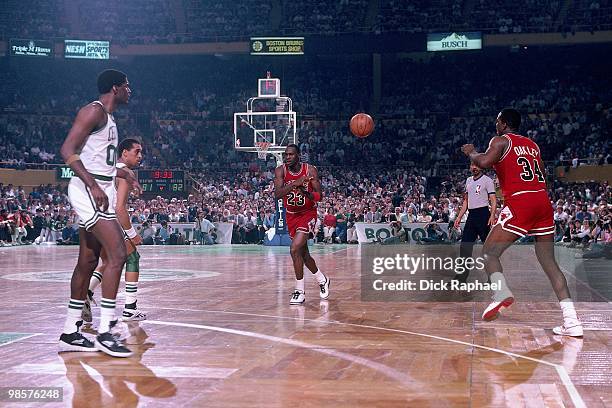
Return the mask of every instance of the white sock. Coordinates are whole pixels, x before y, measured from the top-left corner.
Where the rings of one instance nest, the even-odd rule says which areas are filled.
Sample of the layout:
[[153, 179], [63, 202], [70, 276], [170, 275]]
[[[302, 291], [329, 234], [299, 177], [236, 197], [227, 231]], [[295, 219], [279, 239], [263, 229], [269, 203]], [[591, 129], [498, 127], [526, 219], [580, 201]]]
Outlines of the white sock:
[[295, 288], [300, 291], [305, 292], [305, 285], [303, 277], [302, 279], [298, 280], [297, 278], [296, 281]]
[[97, 271], [94, 271], [92, 276], [90, 280], [89, 289], [90, 291], [94, 292], [94, 291], [100, 284], [102, 280], [102, 273], [96, 270]]
[[110, 325], [111, 321], [116, 320], [115, 314], [116, 299], [110, 299], [102, 298], [100, 304], [100, 314], [101, 318], [98, 333], [104, 333], [110, 331]]
[[326, 282], [327, 280], [326, 276], [319, 270], [317, 272], [313, 274], [319, 284], [322, 284]]
[[495, 272], [490, 275], [491, 284], [498, 284], [498, 289], [494, 290], [493, 297], [494, 301], [501, 301], [508, 297], [512, 297], [512, 293], [508, 287], [506, 282], [505, 277], [502, 272]]
[[571, 327], [580, 324], [580, 321], [578, 320], [574, 304], [571, 298], [567, 298], [560, 301], [560, 305], [562, 312], [564, 320], [564, 325], [567, 327]]
[[137, 300], [137, 292], [138, 282], [127, 282], [126, 280], [125, 287], [126, 288], [125, 303], [126, 305], [135, 303]]
[[68, 311], [63, 332], [63, 333], [70, 334], [78, 331], [78, 327], [76, 323], [81, 320], [82, 309], [86, 301], [82, 300], [71, 299], [69, 300]]

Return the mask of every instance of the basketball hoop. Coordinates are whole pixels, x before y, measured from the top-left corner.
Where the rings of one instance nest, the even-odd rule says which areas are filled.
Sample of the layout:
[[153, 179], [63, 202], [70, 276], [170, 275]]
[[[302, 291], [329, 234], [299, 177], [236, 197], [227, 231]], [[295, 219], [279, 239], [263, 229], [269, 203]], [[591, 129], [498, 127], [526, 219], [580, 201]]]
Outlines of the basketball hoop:
[[256, 147], [259, 160], [260, 159], [265, 160], [267, 156], [268, 150], [271, 144], [270, 142], [256, 142]]

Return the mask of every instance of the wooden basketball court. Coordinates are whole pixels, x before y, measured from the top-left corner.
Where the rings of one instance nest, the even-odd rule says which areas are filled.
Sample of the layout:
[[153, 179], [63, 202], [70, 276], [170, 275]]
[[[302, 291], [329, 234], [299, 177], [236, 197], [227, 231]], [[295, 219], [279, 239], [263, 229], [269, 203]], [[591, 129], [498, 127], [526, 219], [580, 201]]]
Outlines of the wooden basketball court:
[[[57, 341], [65, 319], [71, 273], [76, 261], [78, 247], [34, 246], [0, 249], [2, 264], [0, 275], [0, 387], [63, 387], [63, 401], [49, 404], [29, 403], [34, 406], [108, 407], [112, 406], [225, 407], [445, 407], [516, 406], [551, 407], [612, 406], [612, 305], [608, 302], [579, 302], [576, 309], [586, 328], [584, 339], [554, 337], [550, 328], [562, 321], [557, 302], [518, 302], [497, 321], [486, 323], [479, 320], [486, 300], [478, 298], [461, 302], [362, 302], [360, 286], [360, 249], [356, 246], [315, 246], [311, 251], [321, 269], [333, 279], [329, 301], [320, 301], [315, 280], [306, 273], [306, 306], [289, 306], [294, 279], [287, 247], [236, 246], [192, 247], [142, 247], [139, 304], [150, 320], [130, 324], [129, 343], [136, 356], [122, 360], [99, 353], [57, 353]], [[548, 282], [533, 257], [526, 268], [506, 271], [510, 284], [537, 289]], [[584, 285], [568, 275], [569, 286]], [[94, 307], [94, 328], [100, 309]], [[24, 407], [4, 401], [0, 405]], [[118, 304], [123, 305], [123, 293], [119, 295]], [[608, 270], [606, 286], [612, 281]]]

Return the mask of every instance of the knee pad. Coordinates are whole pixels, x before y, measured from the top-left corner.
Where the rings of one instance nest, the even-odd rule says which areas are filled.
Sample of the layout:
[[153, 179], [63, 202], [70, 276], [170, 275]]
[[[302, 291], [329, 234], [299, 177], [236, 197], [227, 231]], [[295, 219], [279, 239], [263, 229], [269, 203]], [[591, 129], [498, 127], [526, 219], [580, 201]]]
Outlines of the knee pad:
[[139, 272], [139, 260], [140, 256], [138, 252], [136, 250], [129, 254], [126, 260], [126, 272]]

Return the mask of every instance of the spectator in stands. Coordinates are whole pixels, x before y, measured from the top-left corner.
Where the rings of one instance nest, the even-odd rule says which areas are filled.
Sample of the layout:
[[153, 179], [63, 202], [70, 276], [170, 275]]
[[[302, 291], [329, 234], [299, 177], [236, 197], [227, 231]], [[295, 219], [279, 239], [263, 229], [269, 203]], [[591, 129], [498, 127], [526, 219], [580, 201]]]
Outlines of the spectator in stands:
[[330, 207], [324, 217], [323, 222], [324, 241], [322, 242], [328, 243], [332, 243], [334, 234], [336, 230], [337, 219], [334, 214], [334, 210]]
[[433, 220], [432, 219], [431, 215], [429, 215], [426, 209], [422, 209], [418, 217], [417, 218], [417, 222], [422, 223], [429, 223]]
[[151, 222], [147, 220], [147, 221], [143, 222], [141, 229], [140, 234], [143, 240], [143, 245], [155, 245], [154, 238], [156, 235], [156, 230], [154, 226], [152, 226]]
[[8, 218], [8, 211], [4, 208], [0, 210], [0, 246], [5, 246], [10, 245], [9, 241], [11, 240], [12, 230], [10, 222]]
[[42, 231], [45, 226], [45, 219], [44, 212], [43, 208], [40, 207], [35, 210], [35, 215], [32, 220], [33, 226], [31, 233], [31, 241], [40, 244], [40, 242], [38, 239], [41, 235]]
[[158, 245], [165, 245], [169, 244], [171, 229], [168, 224], [169, 223], [165, 220], [164, 220], [160, 222], [160, 228], [156, 231], [155, 236], [155, 244]]
[[340, 206], [336, 214], [336, 237], [335, 239], [337, 243], [345, 243], [347, 239], [347, 216], [343, 208]]
[[13, 245], [24, 245], [30, 242], [23, 240], [27, 235], [26, 227], [32, 228], [33, 224], [31, 219], [25, 209], [21, 209], [12, 214], [8, 216], [8, 219], [11, 224], [12, 228], [12, 241]]

